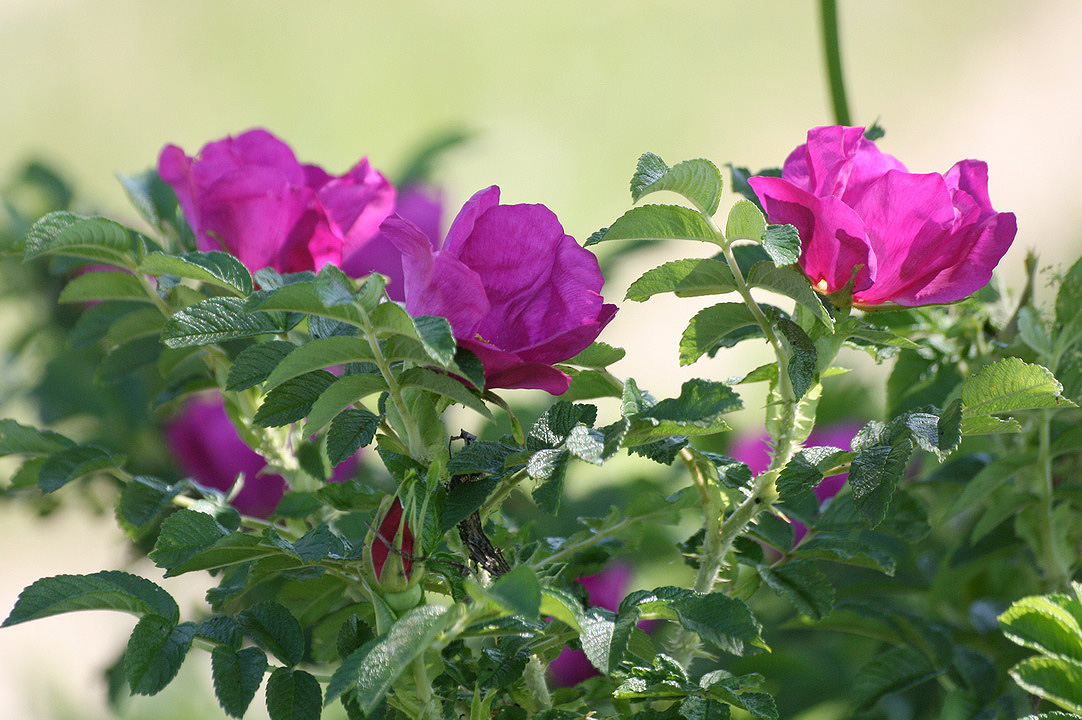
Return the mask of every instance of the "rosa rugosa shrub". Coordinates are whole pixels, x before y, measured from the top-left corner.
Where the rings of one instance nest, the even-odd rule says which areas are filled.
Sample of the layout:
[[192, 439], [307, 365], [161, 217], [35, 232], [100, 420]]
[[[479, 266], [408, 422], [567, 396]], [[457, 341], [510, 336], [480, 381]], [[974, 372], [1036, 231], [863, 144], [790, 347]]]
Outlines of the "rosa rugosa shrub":
[[475, 353], [483, 364], [488, 388], [537, 388], [559, 395], [568, 389], [570, 378], [552, 365], [570, 358], [586, 348], [614, 316], [617, 306], [604, 303], [600, 293], [603, 279], [595, 256], [566, 234], [553, 212], [539, 204], [500, 205], [498, 187], [493, 186], [475, 193], [460, 210], [439, 250], [434, 250], [427, 235], [410, 221], [392, 215], [382, 226], [384, 232], [402, 253], [407, 311], [414, 315], [438, 315], [448, 318], [459, 345]]
[[380, 224], [395, 207], [395, 190], [388, 180], [363, 158], [343, 176], [332, 176], [316, 165], [301, 165], [288, 145], [264, 129], [255, 129], [206, 144], [195, 158], [173, 144], [163, 148], [157, 167], [161, 178], [172, 187], [201, 251], [221, 250], [237, 256], [252, 272], [269, 266], [280, 272], [315, 270], [328, 263], [349, 265], [361, 274], [376, 270], [393, 270], [395, 258], [389, 258], [387, 267], [374, 267], [363, 256], [369, 243], [378, 237]]
[[785, 160], [781, 177], [754, 177], [749, 180], [772, 223], [795, 225], [802, 241], [801, 266], [819, 292], [827, 294], [843, 290], [859, 265], [853, 289], [854, 304], [870, 306], [889, 302], [905, 306], [953, 302], [966, 297], [989, 283], [993, 270], [1016, 236], [1015, 214], [995, 212], [989, 198], [987, 164], [978, 160], [961, 160], [945, 174], [908, 172], [903, 164], [864, 137], [864, 128], [832, 126], [810, 129], [806, 143], [796, 148]]

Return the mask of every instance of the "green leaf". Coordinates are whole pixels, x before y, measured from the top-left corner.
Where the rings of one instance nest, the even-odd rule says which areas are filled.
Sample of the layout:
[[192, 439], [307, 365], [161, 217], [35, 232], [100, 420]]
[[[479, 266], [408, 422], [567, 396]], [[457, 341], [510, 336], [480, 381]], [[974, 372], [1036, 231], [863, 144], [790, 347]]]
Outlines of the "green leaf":
[[733, 655], [743, 655], [748, 645], [767, 648], [761, 637], [761, 626], [743, 601], [720, 593], [698, 594], [689, 592], [686, 596], [674, 600], [671, 604], [684, 628], [696, 633], [704, 640]]
[[624, 358], [627, 353], [621, 348], [617, 348], [600, 341], [596, 341], [588, 347], [569, 360], [564, 361], [564, 364], [593, 369], [601, 369], [607, 367]]
[[134, 537], [141, 537], [149, 528], [172, 504], [172, 499], [186, 488], [187, 483], [183, 481], [170, 485], [152, 477], [136, 476], [123, 486], [116, 509], [116, 516], [119, 524]]
[[215, 694], [223, 710], [231, 717], [242, 718], [259, 688], [268, 664], [265, 653], [258, 648], [252, 647], [236, 650], [225, 645], [218, 645], [212, 652], [212, 677]]
[[372, 350], [367, 340], [354, 337], [344, 337], [338, 336], [317, 339], [295, 348], [287, 357], [280, 362], [266, 380], [266, 387], [268, 391], [288, 380], [299, 375], [316, 370], [352, 362], [369, 362], [375, 359]]
[[646, 205], [631, 209], [615, 221], [609, 229], [600, 237], [592, 236], [584, 245], [589, 246], [602, 241], [619, 240], [682, 239], [703, 241], [718, 244], [718, 238], [714, 231], [698, 212], [684, 207], [669, 205]]
[[625, 298], [632, 301], [641, 302], [657, 294], [673, 291], [677, 297], [694, 297], [713, 294], [723, 294], [736, 290], [736, 285], [731, 271], [725, 262], [710, 258], [690, 258], [668, 262], [645, 273], [628, 288]]
[[245, 312], [245, 300], [231, 297], [212, 297], [185, 308], [175, 313], [166, 321], [161, 337], [165, 345], [171, 348], [202, 346], [223, 341], [269, 334], [283, 333], [288, 329], [285, 315], [262, 312]]
[[541, 602], [541, 589], [537, 577], [531, 569], [524, 565], [520, 565], [499, 578], [496, 582], [486, 589], [487, 594], [513, 613], [525, 616], [528, 620], [537, 621], [539, 617], [539, 610]]
[[876, 540], [882, 542], [885, 536], [878, 532], [865, 530], [854, 533], [841, 533], [818, 531], [811, 537], [802, 541], [793, 551], [794, 556], [803, 558], [823, 560], [876, 570], [891, 576], [895, 573], [896, 562], [885, 548], [876, 547]]
[[293, 343], [275, 340], [251, 345], [238, 353], [229, 370], [226, 381], [226, 389], [233, 391], [245, 390], [265, 381], [284, 358], [297, 348]]
[[848, 480], [854, 500], [860, 512], [871, 526], [875, 527], [885, 519], [890, 502], [898, 483], [903, 476], [912, 450], [911, 440], [905, 437], [890, 445], [875, 445], [861, 449], [851, 463]]
[[1082, 662], [1082, 603], [1067, 594], [1056, 593], [1051, 595], [1026, 597], [1013, 603], [998, 619], [1001, 630], [1013, 642], [1038, 651], [1044, 654]]
[[963, 435], [973, 435], [1007, 433], [1017, 433], [1022, 431], [1022, 426], [1018, 421], [1012, 418], [1003, 419], [993, 416], [978, 416], [968, 417], [963, 414], [960, 430]]
[[372, 374], [357, 374], [337, 378], [318, 398], [312, 405], [308, 413], [308, 420], [304, 430], [306, 435], [313, 435], [327, 425], [345, 409], [367, 396], [388, 390], [385, 380], [380, 376]]
[[399, 384], [403, 387], [416, 387], [446, 397], [454, 402], [465, 406], [486, 417], [491, 417], [491, 413], [486, 405], [477, 395], [458, 380], [426, 368], [415, 367], [405, 371], [399, 376]]
[[281, 554], [282, 550], [263, 542], [257, 536], [241, 533], [236, 533], [223, 537], [204, 549], [197, 550], [189, 557], [170, 566], [165, 577], [171, 577], [194, 571], [216, 569], [253, 561]]
[[777, 267], [771, 263], [757, 263], [748, 274], [747, 281], [750, 286], [759, 287], [787, 296], [808, 309], [830, 332], [834, 331], [834, 321], [816, 292], [812, 289], [806, 276], [800, 271], [792, 267]]
[[1011, 676], [1020, 687], [1027, 692], [1050, 701], [1073, 713], [1082, 714], [1082, 663], [1058, 658], [1038, 657], [1031, 657], [1017, 664], [1009, 671]]
[[336, 466], [355, 454], [359, 448], [366, 446], [371, 442], [380, 423], [380, 418], [376, 415], [365, 409], [350, 408], [343, 411], [334, 418], [327, 433], [327, 454], [332, 466]]
[[900, 692], [924, 682], [941, 674], [922, 653], [909, 647], [895, 647], [885, 651], [860, 670], [853, 687], [852, 697], [860, 709], [868, 709], [884, 696]]
[[38, 484], [42, 492], [51, 493], [78, 478], [102, 470], [122, 467], [126, 459], [123, 455], [114, 455], [103, 449], [94, 446], [86, 445], [67, 448], [54, 453], [43, 464], [38, 473]]
[[247, 635], [260, 645], [268, 650], [287, 666], [294, 666], [304, 658], [305, 638], [300, 625], [294, 616], [281, 604], [271, 601], [263, 601], [237, 614], [237, 621]]
[[53, 212], [39, 219], [28, 231], [25, 240], [25, 259], [31, 259], [46, 254], [61, 254], [83, 258], [128, 269], [134, 269], [138, 234], [118, 223], [102, 217], [83, 217], [66, 212]]
[[638, 202], [643, 196], [657, 191], [666, 190], [678, 193], [688, 199], [700, 210], [708, 215], [713, 215], [717, 210], [722, 188], [722, 176], [717, 167], [707, 159], [695, 159], [681, 162], [671, 168], [664, 163], [660, 157], [652, 153], [646, 153], [640, 157], [636, 170], [631, 181], [631, 193], [634, 202]]
[[439, 364], [444, 367], [448, 367], [454, 362], [457, 348], [457, 343], [453, 335], [449, 321], [441, 316], [422, 315], [412, 319], [417, 337], [422, 343], [426, 351]]
[[744, 303], [720, 303], [701, 310], [694, 316], [682, 335], [680, 346], [680, 362], [682, 366], [691, 364], [716, 346], [721, 339], [734, 331], [750, 325], [756, 325], [757, 321], [749, 308]]
[[325, 370], [317, 370], [287, 380], [268, 393], [253, 418], [255, 424], [264, 427], [277, 427], [302, 420], [308, 415], [317, 399], [340, 379]]
[[583, 425], [575, 426], [566, 441], [566, 448], [571, 454], [580, 459], [596, 465], [601, 465], [618, 452], [631, 424], [626, 420], [621, 420], [611, 425], [600, 429], [589, 428]]
[[727, 430], [728, 426], [720, 416], [743, 408], [742, 401], [732, 389], [723, 383], [697, 379], [692, 379], [682, 384], [680, 397], [663, 400], [631, 417], [632, 427], [625, 441], [626, 445], [633, 445], [662, 436], [711, 434]]
[[763, 214], [755, 204], [747, 200], [740, 200], [731, 207], [727, 220], [725, 234], [730, 242], [741, 239], [752, 240], [757, 242], [761, 240], [767, 228], [766, 220]]
[[814, 562], [805, 560], [790, 560], [789, 562], [773, 567], [758, 564], [757, 569], [764, 582], [780, 595], [790, 601], [799, 612], [817, 621], [829, 615], [833, 611], [834, 588], [826, 576], [816, 566]]
[[614, 628], [614, 613], [602, 608], [589, 608], [578, 618], [580, 630], [579, 638], [583, 651], [592, 665], [602, 674], [610, 674], [610, 650], [612, 643]]
[[1056, 298], [1056, 324], [1064, 329], [1076, 321], [1082, 313], [1082, 257], [1068, 270], [1061, 283]]
[[596, 406], [585, 404], [574, 404], [564, 401], [558, 401], [544, 411], [528, 432], [527, 446], [531, 451], [543, 448], [554, 448], [563, 444], [575, 426], [579, 424], [592, 425], [596, 419], [597, 410]]
[[818, 353], [814, 343], [799, 325], [784, 317], [776, 317], [774, 321], [789, 346], [791, 353], [787, 367], [787, 373], [792, 384], [794, 393], [797, 399], [802, 399], [809, 389], [818, 383]]
[[846, 337], [855, 338], [866, 341], [871, 344], [889, 347], [896, 347], [908, 349], [921, 349], [922, 346], [906, 338], [889, 331], [877, 328], [862, 323], [846, 329]]
[[326, 702], [330, 703], [346, 690], [353, 687], [362, 710], [370, 715], [400, 675], [434, 643], [436, 639], [462, 616], [463, 608], [456, 606], [423, 605], [407, 611], [393, 624], [384, 636], [363, 646], [350, 655], [333, 675], [327, 691]]
[[62, 303], [80, 303], [104, 300], [128, 300], [149, 303], [153, 301], [146, 289], [136, 276], [122, 271], [90, 271], [75, 277], [65, 286], [58, 299]]
[[157, 362], [163, 349], [157, 336], [145, 336], [134, 339], [112, 350], [98, 366], [94, 376], [96, 381], [100, 383], [116, 382], [130, 375], [134, 370]]
[[854, 453], [827, 446], [806, 447], [791, 459], [781, 471], [776, 482], [779, 495], [783, 501], [795, 498], [802, 493], [816, 487], [826, 475], [832, 474], [832, 470], [853, 459]]
[[542, 512], [555, 515], [558, 510], [563, 488], [563, 482], [570, 453], [566, 450], [546, 448], [538, 451], [531, 456], [527, 465], [527, 472], [531, 478], [543, 481], [532, 491], [532, 497]]
[[179, 618], [179, 610], [175, 601], [165, 590], [149, 580], [119, 571], [104, 571], [87, 575], [61, 575], [40, 579], [23, 590], [9, 616], [3, 623], [4, 627], [52, 615], [82, 610], [118, 610], [138, 615], [153, 614], [167, 619], [174, 624]]
[[329, 307], [352, 304], [356, 298], [357, 290], [356, 283], [332, 263], [327, 263], [319, 271], [314, 281], [316, 293], [319, 299], [325, 306]]
[[152, 614], [143, 617], [137, 624], [130, 637], [124, 659], [124, 671], [132, 693], [144, 695], [154, 695], [166, 687], [176, 675], [190, 647], [197, 627], [189, 621], [176, 626], [174, 621]]
[[153, 550], [149, 553], [149, 557], [160, 567], [171, 569], [191, 559], [201, 552], [208, 549], [230, 533], [213, 517], [205, 513], [187, 509], [181, 509], [169, 516], [163, 524]]
[[178, 205], [176, 196], [172, 188], [161, 179], [156, 169], [151, 169], [142, 173], [131, 175], [118, 174], [117, 178], [123, 187], [130, 201], [148, 223], [160, 231], [164, 231], [167, 224], [175, 224]]
[[986, 366], [963, 383], [961, 393], [964, 417], [973, 417], [1004, 412], [1057, 407], [1075, 407], [1074, 403], [1062, 396], [1062, 387], [1049, 370], [1039, 365], [1026, 363], [1016, 357], [1009, 357]]
[[149, 253], [139, 267], [137, 272], [155, 275], [174, 275], [179, 277], [193, 279], [225, 289], [237, 295], [246, 296], [253, 292], [254, 286], [251, 274], [243, 263], [237, 258], [227, 253], [218, 251], [194, 252], [179, 255], [169, 255], [161, 253]]
[[10, 419], [1, 419], [0, 424], [0, 456], [16, 454], [27, 455], [48, 455], [61, 450], [72, 448], [75, 444], [72, 440], [58, 433], [22, 425], [14, 420]]
[[796, 228], [791, 225], [772, 225], [768, 226], [763, 234], [761, 244], [776, 266], [780, 267], [796, 263], [799, 259], [801, 252], [801, 242]]
[[318, 681], [309, 672], [288, 668], [277, 668], [271, 675], [267, 682], [266, 695], [266, 707], [271, 720], [320, 720], [322, 708], [322, 692]]

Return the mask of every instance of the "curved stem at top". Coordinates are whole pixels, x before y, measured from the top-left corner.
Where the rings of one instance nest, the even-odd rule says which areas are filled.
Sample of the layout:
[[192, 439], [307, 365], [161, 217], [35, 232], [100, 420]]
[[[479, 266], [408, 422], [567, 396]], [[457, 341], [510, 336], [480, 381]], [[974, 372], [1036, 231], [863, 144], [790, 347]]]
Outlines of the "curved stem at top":
[[850, 125], [851, 121], [843, 78], [840, 52], [836, 0], [820, 0], [821, 22], [824, 46], [824, 51], [828, 83], [834, 114], [835, 123], [839, 125]]

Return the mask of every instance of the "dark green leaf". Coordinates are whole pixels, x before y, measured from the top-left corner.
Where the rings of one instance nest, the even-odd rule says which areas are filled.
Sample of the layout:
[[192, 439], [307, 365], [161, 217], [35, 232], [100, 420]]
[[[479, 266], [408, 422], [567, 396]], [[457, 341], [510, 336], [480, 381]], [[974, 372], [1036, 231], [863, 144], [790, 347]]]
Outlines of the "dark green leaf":
[[532, 455], [527, 466], [527, 471], [530, 477], [541, 481], [531, 495], [541, 511], [554, 515], [558, 510], [563, 488], [563, 482], [570, 453], [566, 450], [560, 449], [542, 449]]
[[500, 442], [490, 441], [476, 441], [464, 447], [452, 456], [447, 467], [449, 473], [453, 475], [462, 475], [480, 473], [499, 476], [504, 474], [506, 461], [514, 454], [520, 452], [522, 448]]
[[827, 577], [817, 568], [814, 562], [805, 560], [793, 560], [775, 567], [760, 565], [757, 568], [762, 579], [777, 593], [791, 602], [798, 611], [814, 620], [819, 620], [830, 614], [833, 609], [834, 589]]
[[179, 610], [176, 603], [166, 591], [149, 580], [119, 571], [104, 571], [87, 575], [61, 575], [40, 579], [23, 590], [3, 626], [8, 626], [57, 614], [81, 610], [118, 610], [139, 615], [154, 614], [176, 623], [179, 618]]
[[163, 515], [166, 510], [171, 507], [173, 498], [186, 488], [187, 483], [182, 481], [171, 485], [155, 478], [144, 476], [135, 476], [123, 487], [116, 509], [116, 516], [119, 523], [137, 538], [148, 530], [150, 525]]
[[640, 157], [636, 171], [631, 180], [631, 193], [633, 201], [637, 202], [646, 195], [657, 191], [666, 190], [678, 193], [688, 199], [700, 210], [708, 215], [713, 215], [717, 210], [722, 188], [722, 179], [720, 171], [711, 161], [703, 159], [695, 159], [681, 162], [670, 168], [656, 154], [646, 153]]
[[253, 419], [254, 423], [263, 427], [277, 427], [302, 420], [308, 415], [317, 399], [325, 391], [339, 378], [324, 370], [317, 370], [287, 380], [267, 394]]
[[852, 697], [861, 709], [869, 708], [884, 696], [896, 693], [915, 686], [939, 675], [941, 671], [937, 670], [923, 654], [916, 650], [908, 647], [897, 647], [888, 649], [863, 668], [858, 674], [853, 688]]
[[312, 371], [353, 362], [371, 362], [374, 357], [369, 341], [354, 337], [337, 336], [314, 340], [292, 350], [288, 356], [277, 365], [267, 378], [266, 390], [269, 390], [292, 378]]
[[254, 288], [252, 277], [245, 265], [237, 258], [225, 252], [213, 251], [188, 253], [177, 256], [155, 253], [148, 254], [139, 267], [138, 272], [155, 275], [172, 275], [196, 280], [223, 288], [241, 296], [246, 296], [252, 293]]
[[238, 614], [237, 620], [248, 636], [275, 655], [280, 661], [289, 666], [296, 665], [304, 658], [305, 638], [300, 625], [293, 615], [279, 603], [267, 601], [257, 604]]
[[361, 447], [367, 446], [373, 439], [380, 422], [379, 417], [367, 410], [363, 409], [349, 408], [337, 415], [331, 424], [327, 434], [327, 453], [332, 466], [336, 466], [350, 457]]
[[813, 489], [832, 470], [852, 459], [855, 454], [833, 447], [807, 447], [795, 456], [781, 471], [776, 483], [779, 494], [783, 501], [795, 497], [802, 492]]
[[74, 256], [129, 269], [134, 269], [137, 234], [120, 224], [102, 217], [82, 217], [66, 212], [53, 212], [39, 219], [28, 231], [25, 240], [25, 256], [27, 260], [46, 254], [57, 254]]
[[344, 410], [368, 396], [387, 390], [387, 384], [380, 375], [358, 374], [337, 378], [319, 397], [312, 405], [308, 413], [308, 420], [304, 432], [308, 435], [316, 433], [333, 420]]
[[271, 675], [267, 682], [266, 693], [266, 706], [271, 720], [320, 720], [322, 709], [322, 692], [318, 681], [306, 671], [287, 668], [277, 668]]
[[686, 596], [673, 600], [671, 606], [678, 616], [679, 621], [684, 628], [696, 633], [704, 640], [732, 654], [743, 655], [749, 645], [766, 648], [761, 636], [761, 627], [744, 602], [720, 593], [698, 594], [688, 592]]
[[71, 448], [75, 445], [73, 441], [62, 435], [48, 430], [41, 430], [23, 425], [11, 419], [1, 419], [0, 424], [0, 456], [16, 454], [29, 455], [48, 455], [61, 450]]
[[757, 324], [756, 318], [744, 303], [720, 303], [701, 310], [693, 318], [683, 333], [680, 344], [680, 365], [689, 365], [716, 346], [720, 340], [730, 333], [746, 326]]
[[228, 372], [226, 383], [226, 390], [237, 391], [245, 390], [265, 381], [284, 358], [298, 347], [292, 343], [284, 341], [273, 340], [248, 346], [236, 356]]
[[794, 393], [798, 400], [802, 398], [812, 386], [818, 382], [818, 356], [815, 344], [799, 325], [783, 317], [776, 317], [775, 322], [789, 346], [791, 353], [787, 368], [787, 373], [792, 384]]
[[418, 368], [407, 369], [399, 378], [399, 384], [404, 387], [416, 387], [446, 397], [454, 402], [465, 406], [486, 417], [491, 417], [491, 413], [485, 404], [477, 395], [458, 380], [426, 368]]
[[178, 206], [177, 198], [172, 188], [161, 179], [156, 169], [151, 169], [136, 175], [125, 175], [121, 174], [117, 176], [129, 199], [140, 214], [149, 224], [161, 231], [165, 230], [166, 225], [175, 225]]
[[189, 621], [176, 626], [174, 621], [149, 613], [141, 619], [130, 636], [124, 661], [125, 675], [133, 694], [153, 695], [161, 691], [176, 675], [190, 647], [195, 634], [195, 625]]
[[861, 449], [851, 463], [848, 482], [852, 489], [853, 498], [861, 513], [870, 525], [874, 527], [883, 521], [897, 484], [903, 476], [912, 450], [912, 442], [905, 437], [891, 445], [876, 445]]
[[51, 455], [40, 468], [38, 476], [38, 484], [42, 492], [49, 493], [57, 490], [75, 479], [101, 470], [122, 467], [126, 458], [121, 455], [115, 455], [95, 446], [86, 445], [67, 448]]
[[527, 447], [532, 450], [557, 447], [565, 442], [574, 427], [580, 423], [591, 427], [596, 419], [597, 407], [587, 404], [574, 404], [564, 401], [558, 401], [544, 412], [530, 429], [527, 439]]
[[798, 269], [791, 267], [777, 267], [772, 263], [757, 263], [748, 274], [747, 281], [750, 286], [759, 287], [784, 295], [794, 300], [811, 311], [814, 316], [830, 331], [834, 331], [834, 321], [816, 292], [812, 288], [806, 276]]
[[753, 174], [748, 168], [731, 165], [728, 165], [730, 172], [731, 183], [733, 191], [743, 196], [755, 204], [762, 210], [760, 201], [748, 181], [750, 177], [756, 176], [781, 177], [781, 170], [776, 168], [763, 169], [758, 172]]
[[241, 719], [262, 683], [263, 677], [268, 664], [265, 653], [258, 648], [252, 647], [242, 649], [238, 651], [224, 645], [218, 645], [212, 652], [212, 675], [214, 690], [220, 704], [226, 714]]
[[587, 246], [603, 241], [618, 240], [672, 239], [682, 239], [703, 241], [717, 244], [718, 239], [714, 231], [698, 212], [684, 207], [669, 205], [646, 205], [631, 209], [615, 221], [602, 237], [595, 239], [596, 234], [586, 241]]
[[412, 319], [418, 337], [431, 357], [442, 366], [446, 367], [454, 363], [457, 346], [449, 321], [443, 317], [428, 315], [422, 315]]
[[183, 508], [172, 514], [163, 524], [157, 541], [149, 556], [160, 567], [171, 569], [191, 559], [201, 552], [208, 549], [230, 533], [213, 517], [205, 513]]
[[632, 445], [645, 438], [667, 435], [691, 435], [710, 434], [727, 430], [728, 426], [720, 416], [740, 409], [744, 406], [738, 395], [728, 386], [722, 383], [698, 379], [692, 379], [682, 384], [680, 397], [663, 400], [632, 417], [632, 429], [626, 442]]
[[520, 565], [501, 577], [487, 589], [487, 593], [505, 607], [516, 614], [525, 616], [529, 620], [538, 621], [541, 598], [541, 589], [536, 576], [530, 568], [524, 565]]
[[225, 297], [211, 297], [177, 312], [166, 321], [161, 337], [167, 347], [176, 348], [208, 345], [222, 341], [268, 334], [284, 333], [288, 328], [285, 316], [279, 313], [246, 312], [244, 308], [245, 303], [241, 298]]

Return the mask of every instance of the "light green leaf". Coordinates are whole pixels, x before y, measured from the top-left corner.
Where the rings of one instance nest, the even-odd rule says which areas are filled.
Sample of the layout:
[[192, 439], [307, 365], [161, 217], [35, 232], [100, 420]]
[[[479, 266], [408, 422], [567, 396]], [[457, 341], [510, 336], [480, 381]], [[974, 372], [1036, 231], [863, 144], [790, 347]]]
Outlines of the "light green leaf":
[[720, 416], [743, 408], [741, 399], [730, 387], [722, 383], [698, 379], [693, 379], [683, 383], [679, 397], [665, 399], [629, 417], [632, 422], [632, 427], [625, 440], [625, 444], [630, 446], [661, 437], [676, 435], [698, 435], [711, 434], [727, 430], [728, 426]]
[[1062, 396], [1062, 386], [1049, 370], [1039, 365], [1025, 363], [1020, 358], [1010, 357], [988, 365], [964, 382], [961, 391], [964, 415], [968, 417], [1040, 408], [1075, 407], [1074, 403]]
[[92, 271], [74, 277], [65, 287], [57, 300], [62, 303], [79, 303], [106, 300], [129, 300], [148, 303], [153, 302], [146, 289], [136, 276], [122, 271]]
[[619, 240], [671, 239], [697, 240], [718, 244], [718, 239], [714, 231], [698, 212], [684, 207], [671, 205], [646, 205], [631, 209], [615, 221], [602, 237], [592, 236], [585, 244], [589, 246], [602, 241]]
[[154, 695], [166, 687], [176, 675], [190, 647], [197, 627], [191, 621], [177, 625], [169, 619], [150, 614], [140, 620], [131, 634], [124, 658], [124, 673], [133, 694]]
[[1005, 419], [988, 415], [968, 417], [963, 414], [961, 425], [961, 434], [966, 435], [972, 435], [1006, 433], [1017, 433], [1022, 431], [1022, 426], [1018, 421], [1012, 418]]
[[1017, 601], [1001, 614], [998, 619], [1001, 630], [1013, 642], [1048, 655], [1069, 659], [1082, 663], [1082, 604], [1076, 598], [1060, 593], [1041, 596], [1030, 596]]
[[861, 339], [873, 344], [877, 345], [910, 349], [921, 349], [920, 345], [908, 339], [889, 331], [872, 327], [864, 324], [860, 324], [847, 330], [846, 337]]
[[87, 575], [59, 575], [38, 580], [23, 590], [9, 616], [3, 623], [5, 627], [40, 618], [63, 613], [84, 610], [118, 610], [138, 615], [153, 614], [166, 618], [175, 624], [179, 618], [179, 610], [175, 601], [166, 591], [154, 583], [141, 577], [118, 571], [104, 571]]
[[701, 310], [692, 319], [682, 335], [680, 346], [680, 362], [681, 366], [691, 364], [717, 345], [722, 338], [734, 331], [757, 323], [756, 319], [749, 308], [744, 303], [720, 303]]
[[537, 577], [531, 569], [524, 565], [520, 565], [501, 577], [487, 589], [487, 594], [513, 613], [534, 621], [538, 620], [541, 601], [541, 590]]
[[1017, 664], [1009, 671], [1011, 676], [1020, 687], [1027, 692], [1050, 701], [1073, 713], [1082, 714], [1082, 663], [1058, 658], [1040, 657], [1031, 657]]
[[76, 443], [61, 434], [46, 430], [41, 430], [23, 425], [11, 419], [1, 419], [0, 424], [0, 456], [15, 454], [30, 455], [48, 455], [54, 452], [73, 447]]
[[762, 246], [776, 266], [780, 267], [792, 264], [797, 262], [801, 253], [801, 242], [796, 228], [791, 225], [769, 225], [765, 230], [761, 242]]
[[245, 312], [245, 300], [229, 297], [212, 297], [185, 308], [175, 313], [166, 321], [161, 337], [166, 346], [173, 348], [208, 345], [226, 340], [282, 333], [288, 329], [285, 316], [275, 313]]
[[192, 252], [179, 255], [169, 255], [157, 252], [148, 254], [138, 268], [138, 272], [155, 275], [173, 275], [196, 280], [225, 289], [236, 295], [246, 296], [252, 293], [254, 289], [252, 276], [244, 264], [237, 258], [227, 253], [218, 251]]
[[380, 375], [368, 374], [356, 374], [336, 379], [315, 401], [308, 412], [308, 420], [304, 431], [306, 435], [315, 434], [333, 420], [340, 412], [366, 397], [373, 394], [388, 390], [385, 380]]
[[747, 200], [740, 200], [731, 207], [727, 220], [725, 233], [727, 238], [730, 242], [741, 239], [752, 240], [757, 242], [761, 240], [767, 228], [766, 220], [763, 214], [755, 204]]
[[692, 258], [668, 262], [645, 273], [628, 288], [625, 299], [641, 302], [659, 293], [673, 292], [679, 297], [693, 297], [714, 294], [723, 294], [736, 290], [735, 282], [731, 271], [725, 262], [709, 258], [696, 259]]
[[275, 310], [317, 315], [360, 327], [365, 325], [360, 309], [352, 304], [342, 304], [328, 305], [324, 303], [319, 293], [315, 279], [285, 285], [273, 290], [261, 291], [251, 295], [245, 306], [248, 311], [259, 310], [268, 311]]
[[695, 159], [681, 162], [670, 168], [656, 155], [647, 152], [639, 159], [636, 171], [631, 180], [631, 192], [633, 201], [637, 202], [646, 195], [657, 191], [668, 190], [682, 195], [689, 200], [700, 210], [708, 215], [713, 215], [717, 209], [723, 184], [721, 173], [713, 163], [705, 159]]

